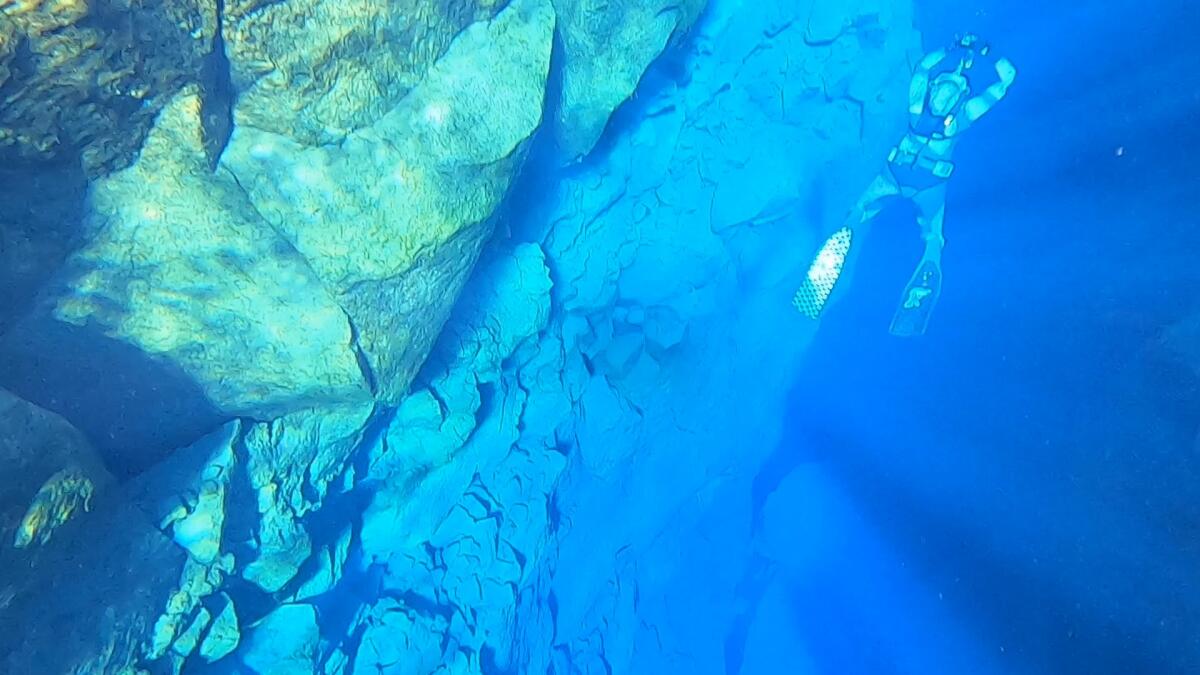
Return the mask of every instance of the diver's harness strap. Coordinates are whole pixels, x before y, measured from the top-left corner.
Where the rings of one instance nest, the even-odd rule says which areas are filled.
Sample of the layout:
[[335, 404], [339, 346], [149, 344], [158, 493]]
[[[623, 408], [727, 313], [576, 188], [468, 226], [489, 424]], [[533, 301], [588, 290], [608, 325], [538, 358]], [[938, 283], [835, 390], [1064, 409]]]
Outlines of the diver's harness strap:
[[933, 176], [943, 179], [949, 179], [955, 168], [953, 162], [942, 160], [934, 160], [924, 156], [902, 150], [899, 146], [894, 146], [888, 155], [888, 161], [894, 164], [911, 166], [929, 171]]

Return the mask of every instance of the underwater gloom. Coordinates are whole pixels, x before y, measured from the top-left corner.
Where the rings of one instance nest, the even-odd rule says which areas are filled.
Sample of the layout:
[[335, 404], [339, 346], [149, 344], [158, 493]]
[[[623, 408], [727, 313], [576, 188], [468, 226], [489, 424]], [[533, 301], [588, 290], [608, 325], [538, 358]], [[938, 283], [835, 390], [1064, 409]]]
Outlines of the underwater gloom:
[[0, 675], [1192, 675], [1200, 669], [1200, 11], [1189, 0], [189, 0], [0, 0]]

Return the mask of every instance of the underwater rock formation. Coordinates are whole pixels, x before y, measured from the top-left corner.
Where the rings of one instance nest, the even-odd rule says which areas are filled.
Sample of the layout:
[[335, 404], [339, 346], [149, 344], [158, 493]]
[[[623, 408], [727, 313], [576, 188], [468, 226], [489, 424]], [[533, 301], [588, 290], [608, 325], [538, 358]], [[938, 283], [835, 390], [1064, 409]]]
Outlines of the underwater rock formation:
[[359, 447], [374, 408], [370, 405], [361, 405], [339, 410], [303, 411], [249, 428], [241, 444], [244, 449], [249, 491], [241, 503], [250, 504], [252, 495], [257, 512], [234, 513], [244, 523], [238, 558], [242, 576], [269, 593], [277, 592], [292, 579], [312, 554], [311, 538], [303, 524], [304, 517], [319, 508], [332, 483], [343, 475], [355, 450]]
[[[133, 166], [92, 183], [89, 200], [88, 243], [70, 257], [36, 309], [5, 335], [0, 360], [9, 385], [33, 400], [57, 399], [59, 409], [111, 452], [128, 453], [129, 446], [160, 450], [195, 436], [222, 416], [239, 415], [266, 420], [306, 406], [368, 398], [369, 394], [351, 345], [351, 324], [304, 260], [261, 219], [230, 176], [208, 172], [200, 135], [200, 101], [194, 92], [184, 91], [164, 110]], [[144, 415], [160, 406], [161, 416], [129, 419], [134, 410]]]
[[562, 83], [554, 129], [560, 152], [566, 160], [572, 161], [587, 155], [600, 137], [612, 112], [632, 95], [646, 69], [662, 52], [672, 38], [692, 25], [707, 4], [707, 0], [655, 0], [649, 3], [642, 0], [553, 0], [558, 19], [558, 35], [563, 47]]
[[[89, 509], [78, 509], [46, 539], [18, 549], [10, 539], [0, 542], [0, 669], [6, 673], [126, 673], [138, 663], [151, 636], [149, 628], [169, 599], [180, 570], [187, 560], [186, 551], [153, 526], [142, 510], [107, 475], [91, 473], [95, 488]], [[16, 402], [4, 413], [5, 437], [31, 451], [45, 451], [48, 458], [61, 457], [79, 435], [51, 416]], [[14, 494], [39, 484], [22, 482], [12, 490]], [[5, 474], [19, 480], [19, 473]]]
[[522, 162], [526, 142], [540, 123], [555, 21], [548, 0], [515, 0], [492, 20], [474, 24], [460, 34], [423, 81], [377, 122], [350, 134], [338, 145], [306, 146], [287, 137], [249, 127], [239, 127], [222, 162], [245, 188], [254, 206], [306, 260], [349, 315], [377, 398], [396, 403], [421, 365], [492, 228], [491, 214], [500, 204]]
[[[0, 563], [25, 567], [0, 567], [15, 583], [6, 584], [4, 596], [13, 613], [0, 606], [0, 622], [16, 622], [26, 613], [48, 622], [60, 609], [33, 610], [39, 603], [51, 605], [59, 593], [82, 594], [94, 607], [63, 606], [88, 618], [106, 607], [105, 595], [127, 599], [125, 613], [103, 619], [107, 632], [76, 633], [52, 661], [52, 670], [34, 671], [27, 664], [48, 646], [54, 635], [27, 636], [8, 662], [8, 672], [74, 672], [71, 668], [94, 668], [80, 672], [120, 672], [120, 667], [136, 663], [160, 673], [220, 660], [239, 649], [246, 663], [276, 655], [279, 644], [290, 644], [296, 628], [284, 622], [271, 628], [274, 614], [260, 608], [290, 599], [278, 615], [312, 614], [313, 600], [342, 580], [350, 543], [349, 533], [331, 540], [313, 517], [328, 496], [349, 489], [350, 459], [363, 449], [373, 410], [368, 406], [335, 411], [300, 413], [267, 424], [247, 425], [235, 420], [187, 446], [121, 488], [101, 492], [98, 508], [73, 520], [70, 527], [34, 552], [2, 550]], [[84, 556], [88, 566], [72, 580], [55, 579], [82, 544], [98, 528], [106, 538]], [[253, 624], [252, 639], [243, 645], [243, 620], [269, 616]], [[96, 574], [106, 581], [86, 593], [78, 587]], [[111, 566], [126, 566], [118, 575]], [[27, 563], [36, 554], [37, 566]]]
[[[809, 337], [788, 304], [796, 272], [817, 235], [840, 219], [903, 125], [908, 53], [916, 44], [908, 3], [861, 0], [849, 8], [811, 0], [787, 6], [717, 1], [689, 39], [685, 68], [622, 71], [609, 82], [583, 64], [594, 47], [620, 45], [645, 67], [694, 19], [701, 2], [647, 14], [631, 4], [514, 0], [505, 5], [469, 4], [432, 30], [439, 36], [467, 16], [484, 17], [429, 54], [335, 63], [347, 46], [400, 25], [400, 14], [358, 5], [232, 2], [227, 22], [242, 115], [215, 174], [204, 162], [197, 95], [187, 90], [163, 113], [137, 164], [92, 186], [88, 239], [34, 314], [3, 339], [0, 373], [61, 373], [45, 392], [74, 397], [73, 422], [98, 406], [110, 413], [90, 420], [92, 435], [110, 439], [106, 457], [128, 461], [142, 440], [159, 447], [120, 490], [98, 492], [96, 504], [49, 539], [29, 591], [13, 601], [32, 622], [63, 621], [69, 609], [83, 618], [48, 667], [118, 673], [125, 665], [161, 671], [378, 673], [589, 672], [724, 672], [722, 645], [743, 563], [704, 542], [750, 546], [750, 515], [726, 505], [748, 502], [751, 479], [774, 439], [790, 367]], [[613, 110], [641, 81], [647, 94], [628, 103], [632, 124], [571, 175], [524, 182], [526, 209], [497, 214], [521, 168], [530, 140], [543, 124], [576, 154], [591, 149]], [[329, 27], [283, 21], [300, 16], [346, 17], [346, 46], [331, 38], [285, 56], [263, 31], [276, 20], [305, 36]], [[570, 104], [545, 101], [555, 26], [567, 52], [563, 78], [574, 78]], [[61, 561], [85, 526], [112, 542], [87, 551], [85, 578], [67, 579]], [[303, 81], [305, 63], [320, 64], [311, 91], [345, 77], [345, 89], [326, 102], [279, 89]], [[50, 637], [42, 634], [11, 650], [8, 672], [30, 672]], [[512, 237], [484, 247], [498, 217]], [[83, 585], [93, 578], [111, 578], [103, 594]], [[276, 76], [255, 60], [280, 58]], [[63, 592], [87, 605], [53, 602]]]
[[227, 0], [222, 17], [223, 35], [231, 68], [232, 84], [240, 92], [235, 111], [235, 124], [280, 134], [305, 145], [323, 145], [342, 141], [349, 132], [374, 124], [422, 81], [459, 32], [472, 23], [492, 18], [509, 0], [456, 0], [433, 2], [410, 0], [383, 2], [332, 0]]
[[217, 30], [217, 0], [164, 0], [124, 2], [109, 0], [79, 0], [65, 3], [45, 0], [6, 0], [0, 3], [0, 99], [6, 103], [0, 108], [0, 163], [28, 163], [53, 159], [69, 162], [80, 161], [93, 177], [125, 166], [132, 160], [157, 113], [180, 88], [199, 79], [211, 51]]
[[[24, 548], [45, 544], [54, 532], [94, 496], [94, 491], [106, 489], [112, 481], [100, 458], [81, 433], [57, 415], [26, 402], [6, 391], [0, 389], [0, 465], [5, 469], [0, 474], [0, 551], [13, 547]], [[0, 570], [13, 557], [0, 552]], [[0, 587], [0, 599], [9, 592]]]
[[[580, 174], [539, 187], [544, 198], [509, 227], [528, 242], [495, 253], [478, 270], [419, 381], [425, 386], [401, 404], [371, 462], [372, 501], [363, 518], [361, 548], [382, 589], [374, 608], [361, 615], [357, 658], [376, 668], [395, 662], [386, 645], [401, 641], [417, 658], [399, 671], [636, 672], [723, 672], [724, 633], [746, 562], [703, 546], [709, 539], [750, 547], [750, 513], [728, 512], [728, 503], [746, 503], [758, 464], [773, 444], [791, 366], [807, 339], [801, 321], [789, 321], [791, 284], [816, 233], [835, 224], [904, 124], [908, 53], [917, 43], [908, 8], [872, 2], [833, 18], [816, 2], [791, 11], [747, 4], [713, 16], [699, 30], [694, 69], [685, 85], [667, 87], [644, 107], [636, 127], [616, 137], [606, 158]], [[426, 470], [408, 453], [453, 461]], [[780, 341], [766, 328], [792, 325], [796, 331]], [[550, 269], [553, 286], [530, 283]], [[744, 393], [737, 402], [727, 400], [728, 387]]]

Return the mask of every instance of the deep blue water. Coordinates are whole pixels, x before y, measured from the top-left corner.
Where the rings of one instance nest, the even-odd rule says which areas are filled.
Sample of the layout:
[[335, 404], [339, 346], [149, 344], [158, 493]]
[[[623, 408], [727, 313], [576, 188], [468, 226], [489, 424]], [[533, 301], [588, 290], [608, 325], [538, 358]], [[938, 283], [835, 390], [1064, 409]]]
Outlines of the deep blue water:
[[[813, 626], [823, 672], [1193, 672], [1200, 662], [1200, 472], [1196, 464], [1200, 390], [1160, 349], [1163, 329], [1197, 310], [1200, 172], [1200, 53], [1190, 46], [1200, 11], [1184, 2], [1047, 4], [918, 2], [926, 34], [965, 27], [987, 36], [1017, 63], [1021, 73], [1011, 95], [963, 141], [948, 198], [944, 293], [933, 328], [918, 342], [898, 342], [881, 332], [917, 252], [910, 215], [899, 208], [876, 230], [855, 278], [854, 297], [827, 317], [794, 387], [787, 438], [773, 460], [782, 466], [813, 462], [836, 495], [836, 511], [852, 533], [833, 556], [842, 572], [825, 576], [821, 591], [798, 587], [792, 602], [844, 605], [860, 584], [887, 584], [890, 599]], [[904, 648], [925, 655], [927, 670], [882, 666], [845, 635], [895, 630], [913, 638]]]

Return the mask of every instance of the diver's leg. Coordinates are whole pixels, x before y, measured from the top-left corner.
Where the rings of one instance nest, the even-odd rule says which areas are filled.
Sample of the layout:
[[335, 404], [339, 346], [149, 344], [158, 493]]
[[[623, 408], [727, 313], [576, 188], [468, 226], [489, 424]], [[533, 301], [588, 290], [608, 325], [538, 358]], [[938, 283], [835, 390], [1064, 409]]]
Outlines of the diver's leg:
[[905, 287], [889, 330], [894, 335], [907, 337], [923, 335], [926, 330], [933, 311], [940, 296], [942, 278], [941, 257], [945, 242], [943, 232], [945, 200], [945, 189], [943, 185], [916, 193], [912, 199], [918, 210], [918, 222], [925, 245], [924, 251], [915, 271]]
[[943, 230], [945, 207], [945, 186], [939, 186], [917, 194], [913, 199], [918, 209], [918, 222], [925, 245], [922, 261], [928, 260], [940, 265], [942, 251], [945, 245]]
[[889, 171], [886, 170], [877, 176], [859, 198], [847, 218], [845, 224], [864, 233], [870, 222], [880, 213], [886, 200], [901, 194], [901, 189]]
[[836, 288], [845, 286], [843, 271], [851, 267], [867, 231], [869, 224], [882, 209], [884, 200], [900, 193], [899, 188], [889, 172], [885, 171], [876, 177], [859, 199], [841, 227], [825, 240], [810, 264], [803, 281], [793, 298], [793, 304], [801, 314], [814, 320], [819, 319]]

